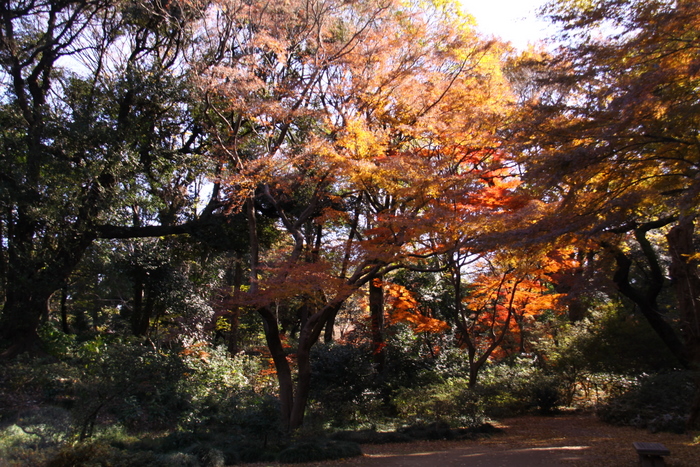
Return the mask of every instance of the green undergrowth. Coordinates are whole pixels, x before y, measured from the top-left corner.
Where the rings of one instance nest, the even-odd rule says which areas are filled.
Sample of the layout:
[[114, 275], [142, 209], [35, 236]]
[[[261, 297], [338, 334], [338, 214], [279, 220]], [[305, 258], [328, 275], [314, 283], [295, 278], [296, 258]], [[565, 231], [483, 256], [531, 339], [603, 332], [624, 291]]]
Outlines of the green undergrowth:
[[380, 444], [409, 442], [427, 440], [473, 440], [504, 432], [489, 423], [485, 423], [479, 426], [464, 428], [452, 428], [447, 422], [434, 422], [432, 423], [422, 423], [405, 426], [393, 431], [378, 431], [374, 429], [368, 429], [353, 431], [340, 431], [331, 435], [331, 439], [355, 442], [359, 444]]
[[611, 424], [629, 426], [646, 429], [651, 432], [661, 432], [684, 433], [686, 429], [687, 417], [690, 412], [695, 390], [694, 375], [689, 371], [675, 371], [651, 375], [644, 374], [634, 379], [622, 392], [610, 398], [598, 408], [597, 412], [599, 417], [604, 421]]

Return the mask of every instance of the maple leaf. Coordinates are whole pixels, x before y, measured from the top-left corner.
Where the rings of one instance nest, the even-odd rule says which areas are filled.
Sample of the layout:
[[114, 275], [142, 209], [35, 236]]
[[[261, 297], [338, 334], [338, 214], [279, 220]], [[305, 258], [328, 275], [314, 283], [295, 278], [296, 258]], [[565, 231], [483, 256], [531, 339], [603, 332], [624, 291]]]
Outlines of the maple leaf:
[[438, 333], [449, 329], [449, 325], [443, 321], [427, 316], [421, 308], [413, 293], [405, 287], [399, 284], [384, 281], [383, 285], [386, 286], [387, 299], [387, 303], [390, 307], [389, 315], [391, 324], [400, 323], [405, 323], [410, 325], [415, 333], [423, 332]]

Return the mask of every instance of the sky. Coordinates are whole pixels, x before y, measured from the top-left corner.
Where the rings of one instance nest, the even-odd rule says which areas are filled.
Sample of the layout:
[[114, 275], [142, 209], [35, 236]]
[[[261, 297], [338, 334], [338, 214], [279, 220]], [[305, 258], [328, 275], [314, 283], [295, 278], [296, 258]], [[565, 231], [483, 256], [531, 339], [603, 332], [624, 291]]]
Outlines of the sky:
[[489, 35], [494, 35], [511, 42], [518, 48], [525, 48], [530, 43], [536, 42], [547, 37], [547, 23], [536, 18], [535, 10], [547, 2], [545, 0], [460, 0], [465, 10], [476, 18], [478, 29]]

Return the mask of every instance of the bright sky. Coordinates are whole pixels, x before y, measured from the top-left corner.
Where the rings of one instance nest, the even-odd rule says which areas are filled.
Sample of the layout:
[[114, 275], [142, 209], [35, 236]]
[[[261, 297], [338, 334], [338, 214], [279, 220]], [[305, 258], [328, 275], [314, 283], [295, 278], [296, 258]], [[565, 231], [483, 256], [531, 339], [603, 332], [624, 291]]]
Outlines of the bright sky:
[[536, 18], [536, 10], [547, 2], [545, 0], [460, 0], [465, 10], [476, 18], [479, 30], [486, 34], [491, 34], [511, 42], [518, 48], [524, 48], [530, 43], [534, 43], [547, 37], [547, 23]]

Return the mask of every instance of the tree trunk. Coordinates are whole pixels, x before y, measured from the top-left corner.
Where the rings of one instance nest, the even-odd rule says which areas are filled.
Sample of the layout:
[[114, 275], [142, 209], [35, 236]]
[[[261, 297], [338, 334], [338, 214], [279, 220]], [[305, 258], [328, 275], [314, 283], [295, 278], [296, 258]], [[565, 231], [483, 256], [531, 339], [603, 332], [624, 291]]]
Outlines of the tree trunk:
[[698, 274], [698, 260], [694, 258], [696, 251], [693, 244], [695, 226], [693, 218], [686, 217], [679, 220], [678, 224], [671, 229], [667, 236], [671, 258], [670, 273], [676, 294], [681, 320], [681, 330], [684, 347], [684, 356], [688, 363], [689, 368], [696, 373], [696, 384], [695, 397], [688, 420], [688, 429], [697, 429], [700, 425], [700, 278]]
[[143, 302], [144, 294], [144, 278], [143, 278], [140, 270], [135, 273], [134, 275], [133, 299], [131, 320], [132, 333], [137, 336], [140, 335], [140, 324], [143, 313], [144, 306]]
[[68, 324], [68, 312], [67, 308], [68, 290], [68, 285], [64, 284], [61, 290], [60, 310], [61, 318], [61, 323], [62, 331], [67, 335], [70, 331]]
[[302, 426], [309, 395], [311, 379], [310, 344], [307, 337], [301, 337], [296, 356], [297, 360], [297, 379], [296, 388], [289, 424], [290, 431], [296, 430]]
[[233, 355], [239, 352], [239, 319], [241, 311], [239, 303], [243, 282], [243, 270], [241, 254], [236, 251], [235, 256], [229, 258], [225, 274], [225, 285], [230, 289], [226, 291], [226, 298], [232, 298], [232, 305], [222, 318], [228, 325], [228, 329], [219, 334], [224, 338], [228, 352]]
[[257, 310], [263, 319], [264, 330], [266, 338], [266, 342], [275, 366], [279, 387], [279, 393], [281, 416], [281, 420], [284, 430], [288, 431], [292, 429], [291, 422], [292, 411], [294, 403], [294, 389], [291, 369], [280, 336], [278, 327], [273, 313], [267, 307]]
[[462, 326], [460, 322], [458, 328], [462, 337], [462, 341], [464, 342], [467, 347], [469, 368], [469, 380], [468, 387], [472, 388], [476, 385], [478, 373], [479, 368], [477, 368], [475, 363], [476, 355], [476, 347], [472, 341], [468, 331], [465, 326]]
[[10, 346], [1, 356], [11, 358], [23, 352], [43, 353], [40, 339], [37, 332], [41, 318], [47, 312], [49, 299], [54, 291], [52, 284], [35, 281], [26, 281], [21, 278], [9, 276], [7, 284], [6, 298], [2, 314], [1, 331], [3, 339], [9, 342]]
[[[674, 330], [659, 311], [656, 302], [656, 295], [644, 294], [638, 290], [630, 283], [629, 274], [632, 262], [623, 252], [618, 250], [614, 253], [617, 264], [617, 270], [614, 275], [613, 279], [621, 293], [635, 303], [647, 321], [673, 354], [684, 367], [688, 368], [689, 362], [683, 344]], [[654, 285], [653, 289], [656, 290], [658, 287]]]
[[[239, 349], [239, 329], [240, 307], [236, 304], [230, 312], [228, 319], [231, 327], [227, 339], [227, 346], [230, 353], [233, 354], [237, 353]], [[233, 280], [233, 294], [234, 302], [238, 303], [240, 297], [243, 280], [243, 269], [240, 254], [237, 254], [235, 261]]]
[[[7, 249], [4, 241], [0, 241], [0, 303], [4, 303], [7, 285], [8, 269]], [[7, 227], [11, 215], [4, 216], [6, 212], [2, 212], [0, 215], [0, 239], [4, 239], [8, 238]], [[11, 212], [11, 207], [7, 206], [7, 211]]]
[[153, 292], [146, 282], [147, 277], [144, 271], [139, 269], [134, 278], [134, 298], [133, 313], [131, 318], [132, 330], [134, 336], [144, 336], [147, 334], [153, 313], [154, 305]]
[[324, 333], [324, 344], [330, 344], [334, 339], [334, 334], [336, 319], [342, 305], [343, 304], [339, 304], [331, 313], [325, 326]]
[[381, 277], [377, 277], [369, 282], [369, 305], [371, 317], [372, 344], [373, 356], [373, 362], [376, 366], [378, 373], [383, 373], [386, 361], [386, 352], [384, 340], [384, 298], [383, 287], [381, 283]]

